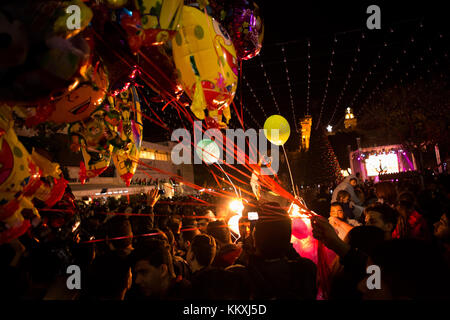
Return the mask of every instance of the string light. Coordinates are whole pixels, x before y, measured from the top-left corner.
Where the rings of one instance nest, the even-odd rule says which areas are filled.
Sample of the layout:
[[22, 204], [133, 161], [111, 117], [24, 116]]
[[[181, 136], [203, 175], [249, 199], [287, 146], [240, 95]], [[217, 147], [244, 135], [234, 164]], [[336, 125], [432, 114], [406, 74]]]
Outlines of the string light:
[[[346, 80], [337, 100], [331, 117], [329, 121], [328, 120], [328, 125], [331, 125], [330, 124], [334, 118], [334, 117], [344, 95], [348, 87], [349, 81], [353, 72], [356, 67], [356, 63], [358, 62], [358, 58], [361, 50], [360, 48], [360, 44], [358, 44], [355, 51], [355, 55], [346, 78]], [[365, 38], [364, 33], [362, 33], [360, 38], [364, 39]]]
[[262, 128], [261, 124], [256, 120], [251, 112], [247, 109], [243, 103], [242, 102], [242, 106], [245, 111], [250, 115], [250, 117], [255, 124], [256, 124], [258, 128]]
[[321, 119], [325, 103], [327, 96], [329, 83], [331, 79], [331, 77], [333, 70], [333, 61], [335, 53], [335, 48], [337, 41], [337, 39], [335, 35], [332, 47], [331, 52], [330, 64], [327, 76], [326, 84], [325, 85], [324, 94], [322, 99], [320, 111], [318, 120], [316, 126], [316, 130], [318, 129]]
[[268, 117], [265, 111], [256, 95], [254, 91], [250, 85], [245, 77], [245, 75], [242, 75], [243, 80], [244, 80], [246, 85], [249, 89], [254, 98], [257, 103], [259, 107], [262, 111], [266, 119]]
[[310, 51], [311, 43], [309, 39], [308, 38], [307, 45], [307, 88], [306, 107], [306, 114], [309, 114], [310, 98], [311, 77], [311, 55]]
[[277, 102], [274, 95], [271, 84], [270, 83], [269, 79], [264, 68], [264, 67], [261, 56], [259, 56], [260, 62], [260, 67], [262, 68], [265, 79], [272, 97], [274, 103], [277, 109], [279, 114], [281, 115], [281, 111], [280, 110]]
[[[357, 116], [359, 116], [365, 109], [368, 105], [369, 101], [372, 99], [376, 92], [380, 91], [380, 87], [376, 86], [367, 98], [361, 109], [359, 111]], [[384, 78], [387, 79], [389, 78], [389, 73], [393, 73], [395, 66], [399, 66], [400, 62], [398, 58], [396, 59], [395, 60], [395, 65], [394, 64], [387, 70], [385, 75]], [[410, 64], [410, 68], [405, 71], [404, 75], [408, 78], [413, 69], [416, 70], [416, 65], [414, 64]], [[412, 44], [410, 43], [415, 43], [415, 38], [411, 35], [408, 45]], [[427, 51], [431, 52], [432, 50], [431, 44], [429, 44], [425, 50], [425, 55]], [[420, 55], [416, 61], [420, 64], [425, 59], [421, 56]], [[405, 49], [401, 50], [401, 54], [405, 52], [406, 51], [407, 52], [408, 47]], [[402, 83], [404, 82], [404, 78], [400, 78], [399, 80], [401, 84]], [[423, 23], [421, 22], [419, 26], [419, 29], [423, 28]], [[381, 81], [380, 84], [383, 85], [384, 81]], [[423, 79], [422, 75], [418, 78]], [[428, 68], [427, 72], [430, 72]], [[398, 85], [393, 86], [396, 88], [397, 86]]]
[[285, 52], [285, 48], [283, 44], [281, 47], [281, 50], [282, 52], [286, 75], [287, 79], [289, 92], [290, 98], [291, 107], [293, 115], [294, 125], [295, 123], [296, 132], [298, 132], [298, 130], [295, 112], [294, 104], [293, 99], [292, 90], [290, 82], [289, 72], [288, 70]]

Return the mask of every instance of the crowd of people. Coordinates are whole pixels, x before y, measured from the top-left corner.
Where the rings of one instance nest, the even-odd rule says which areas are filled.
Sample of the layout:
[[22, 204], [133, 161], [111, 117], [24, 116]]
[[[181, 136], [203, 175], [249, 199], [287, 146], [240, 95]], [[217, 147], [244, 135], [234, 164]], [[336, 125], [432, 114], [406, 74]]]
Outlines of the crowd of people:
[[[331, 271], [326, 278], [320, 278], [317, 263], [299, 255], [292, 245], [292, 220], [287, 211], [276, 202], [260, 202], [251, 208], [245, 206], [243, 216], [250, 211], [258, 211], [258, 220], [241, 220], [239, 235], [229, 228], [227, 210], [215, 196], [204, 195], [198, 205], [192, 205], [193, 198], [161, 199], [157, 190], [124, 202], [111, 198], [105, 200], [95, 199], [90, 203], [76, 202], [77, 212], [68, 219], [63, 213], [53, 212], [45, 222], [51, 227], [44, 229], [36, 228], [12, 242], [0, 246], [2, 295], [6, 299], [45, 300], [53, 299], [90, 301], [95, 300], [261, 300], [288, 299], [317, 300], [319, 290], [326, 290], [326, 299], [417, 299], [450, 298], [448, 287], [450, 262], [449, 195], [448, 174], [426, 178], [423, 185], [413, 179], [372, 183], [350, 175], [330, 192], [328, 188], [321, 188], [313, 194], [302, 194], [308, 206], [320, 215], [311, 218], [313, 236], [336, 254], [336, 259], [328, 266]], [[80, 290], [71, 290], [67, 287], [68, 265], [77, 265], [81, 271]], [[381, 287], [372, 289], [367, 284], [367, 266], [378, 265], [381, 273]]]

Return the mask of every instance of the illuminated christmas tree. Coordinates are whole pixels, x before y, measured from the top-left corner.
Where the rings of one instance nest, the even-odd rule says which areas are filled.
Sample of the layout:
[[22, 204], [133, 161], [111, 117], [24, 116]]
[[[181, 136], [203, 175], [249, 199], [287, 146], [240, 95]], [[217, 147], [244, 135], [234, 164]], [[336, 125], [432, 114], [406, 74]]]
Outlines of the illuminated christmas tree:
[[324, 130], [320, 129], [313, 132], [311, 136], [310, 156], [307, 158], [309, 175], [307, 180], [317, 184], [340, 182], [343, 178], [341, 172], [341, 168], [333, 149]]

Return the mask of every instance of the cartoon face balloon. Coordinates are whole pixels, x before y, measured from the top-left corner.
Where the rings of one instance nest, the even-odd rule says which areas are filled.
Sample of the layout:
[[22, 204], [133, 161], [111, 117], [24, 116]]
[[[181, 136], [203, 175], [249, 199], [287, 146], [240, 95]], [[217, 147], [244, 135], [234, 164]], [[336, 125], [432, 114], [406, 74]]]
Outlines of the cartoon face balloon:
[[[184, 89], [193, 101], [191, 109], [198, 119], [205, 119], [204, 108], [209, 111], [208, 127], [227, 127], [221, 120], [222, 114], [230, 116], [227, 110], [235, 95], [238, 76], [236, 51], [227, 31], [215, 20], [200, 10], [189, 6], [183, 6], [182, 26], [172, 42], [174, 60]], [[230, 117], [226, 117], [227, 123]]]
[[107, 75], [103, 67], [100, 64], [96, 71], [91, 69], [91, 81], [87, 81], [79, 84], [75, 90], [71, 91], [56, 99], [53, 103], [55, 111], [49, 116], [49, 121], [57, 123], [70, 123], [83, 120], [90, 116], [93, 111], [103, 102], [109, 84]]

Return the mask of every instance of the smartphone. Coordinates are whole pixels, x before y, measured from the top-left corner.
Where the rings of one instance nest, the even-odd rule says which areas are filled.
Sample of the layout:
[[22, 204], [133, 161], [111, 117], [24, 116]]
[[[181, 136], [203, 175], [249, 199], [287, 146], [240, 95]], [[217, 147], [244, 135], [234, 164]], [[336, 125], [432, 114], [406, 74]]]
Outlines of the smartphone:
[[248, 212], [248, 220], [252, 221], [257, 220], [258, 220], [259, 217], [257, 212]]

